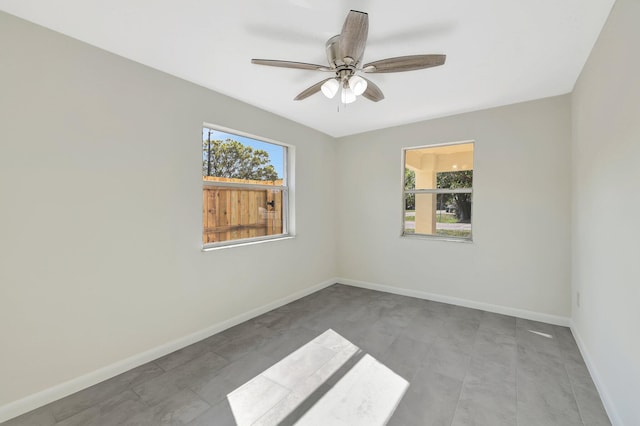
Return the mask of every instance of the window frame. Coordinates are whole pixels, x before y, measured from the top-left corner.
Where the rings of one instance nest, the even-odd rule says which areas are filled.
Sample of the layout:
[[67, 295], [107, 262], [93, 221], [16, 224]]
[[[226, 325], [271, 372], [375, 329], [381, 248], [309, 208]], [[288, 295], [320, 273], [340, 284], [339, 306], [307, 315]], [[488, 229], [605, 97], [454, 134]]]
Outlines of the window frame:
[[[291, 238], [294, 236], [291, 231], [291, 221], [292, 209], [290, 208], [291, 202], [291, 173], [290, 166], [294, 149], [292, 145], [287, 144], [268, 138], [230, 128], [205, 122], [201, 126], [200, 134], [205, 129], [209, 129], [243, 137], [270, 144], [279, 146], [283, 148], [283, 168], [282, 185], [270, 185], [224, 182], [206, 181], [202, 179], [202, 172], [200, 175], [201, 191], [206, 187], [225, 187], [230, 188], [253, 189], [278, 190], [282, 191], [282, 233], [279, 234], [245, 238], [208, 243], [203, 243], [204, 222], [201, 213], [200, 238], [202, 251], [209, 251], [222, 248], [226, 248], [251, 244]], [[204, 207], [201, 201], [201, 211]]]
[[[474, 177], [475, 179], [475, 140], [460, 141], [407, 147], [403, 147], [401, 151], [401, 210], [400, 237], [414, 239], [423, 239], [445, 241], [468, 243], [473, 243], [473, 219], [475, 215], [474, 211], [475, 207], [473, 192], [474, 183], [470, 188], [447, 189], [443, 188], [405, 190], [406, 152], [413, 150], [427, 148], [434, 148], [448, 146], [468, 144], [473, 144], [473, 149], [472, 153]], [[471, 200], [471, 232], [469, 237], [459, 237], [446, 235], [405, 233], [406, 205], [406, 198], [408, 194], [454, 194], [457, 193], [469, 193]]]

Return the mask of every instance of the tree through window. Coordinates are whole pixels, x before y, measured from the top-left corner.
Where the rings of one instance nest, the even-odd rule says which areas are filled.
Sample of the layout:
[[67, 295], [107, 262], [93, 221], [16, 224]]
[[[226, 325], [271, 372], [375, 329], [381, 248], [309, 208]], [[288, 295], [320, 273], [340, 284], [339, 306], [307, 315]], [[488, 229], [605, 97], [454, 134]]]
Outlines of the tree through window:
[[404, 214], [403, 235], [420, 235], [471, 240], [473, 161], [473, 142], [404, 149]]
[[203, 246], [207, 247], [230, 244], [238, 240], [242, 241], [272, 238], [287, 234], [288, 191], [287, 180], [287, 147], [282, 145], [243, 135], [231, 133], [204, 126], [202, 136], [203, 213]]

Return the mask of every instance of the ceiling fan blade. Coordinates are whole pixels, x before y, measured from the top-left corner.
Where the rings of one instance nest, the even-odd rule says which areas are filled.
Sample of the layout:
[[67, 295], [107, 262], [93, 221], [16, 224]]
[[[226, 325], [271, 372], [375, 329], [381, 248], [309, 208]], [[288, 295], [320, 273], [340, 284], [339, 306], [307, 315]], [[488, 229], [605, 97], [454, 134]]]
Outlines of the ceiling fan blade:
[[354, 65], [362, 60], [368, 35], [368, 14], [360, 11], [351, 10], [348, 14], [345, 20], [340, 37], [340, 59], [348, 58], [352, 58], [353, 63], [346, 65]]
[[321, 90], [321, 86], [327, 81], [335, 78], [336, 77], [332, 77], [321, 81], [311, 86], [300, 93], [293, 99], [297, 101], [305, 99], [310, 96], [320, 91]]
[[374, 102], [378, 102], [384, 99], [384, 95], [379, 87], [371, 81], [363, 77], [362, 77], [367, 83], [367, 89], [362, 94], [362, 96]]
[[438, 54], [432, 54], [430, 55], [415, 55], [390, 58], [372, 62], [364, 65], [362, 69], [363, 72], [372, 73], [382, 73], [401, 72], [422, 69], [442, 65], [445, 63], [446, 55]]
[[297, 62], [289, 61], [278, 60], [256, 59], [252, 59], [250, 63], [261, 65], [271, 66], [278, 67], [300, 69], [308, 70], [327, 71], [335, 71], [325, 66], [314, 64]]

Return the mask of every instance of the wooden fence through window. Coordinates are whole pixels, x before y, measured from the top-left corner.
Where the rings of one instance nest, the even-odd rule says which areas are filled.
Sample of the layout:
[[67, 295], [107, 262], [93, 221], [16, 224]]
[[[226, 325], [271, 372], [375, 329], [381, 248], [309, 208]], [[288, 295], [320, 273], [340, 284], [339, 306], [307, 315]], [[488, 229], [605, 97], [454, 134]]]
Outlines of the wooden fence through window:
[[264, 236], [282, 234], [283, 230], [283, 191], [278, 187], [282, 185], [283, 180], [269, 181], [262, 181], [212, 177], [206, 176], [202, 181], [221, 182], [229, 182], [247, 184], [274, 185], [274, 189], [256, 188], [238, 188], [223, 186], [203, 186], [203, 243], [209, 243]]

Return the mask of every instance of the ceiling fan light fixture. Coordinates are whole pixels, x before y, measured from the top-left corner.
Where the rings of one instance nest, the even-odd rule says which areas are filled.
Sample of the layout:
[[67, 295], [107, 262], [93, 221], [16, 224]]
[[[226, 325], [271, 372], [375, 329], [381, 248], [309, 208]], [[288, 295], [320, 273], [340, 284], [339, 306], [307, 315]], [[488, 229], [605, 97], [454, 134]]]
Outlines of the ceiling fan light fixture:
[[384, 95], [378, 86], [373, 82], [363, 77], [357, 76], [355, 72], [368, 73], [391, 73], [418, 70], [439, 66], [445, 64], [446, 54], [423, 54], [394, 57], [379, 60], [367, 63], [363, 62], [369, 27], [368, 14], [357, 10], [349, 10], [340, 33], [330, 38], [325, 45], [325, 52], [327, 56], [328, 66], [294, 61], [265, 59], [251, 59], [252, 63], [259, 65], [334, 73], [333, 77], [319, 81], [301, 92], [293, 100], [300, 101], [321, 91], [329, 98], [334, 98], [340, 90], [343, 104], [355, 102], [357, 96], [361, 95], [372, 102], [378, 102], [384, 99]]
[[326, 82], [322, 84], [321, 89], [322, 92], [327, 98], [332, 99], [336, 95], [338, 91], [340, 86], [339, 82], [335, 79], [331, 79], [326, 81]]
[[355, 75], [354, 74], [351, 78], [350, 76], [348, 83], [351, 90], [353, 90], [354, 94], [358, 96], [363, 94], [367, 88], [367, 81], [363, 78], [359, 76]]
[[352, 103], [356, 101], [356, 95], [352, 89], [348, 87], [343, 87], [341, 94], [341, 102], [344, 104], [348, 104]]

